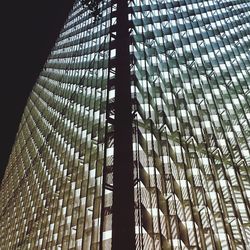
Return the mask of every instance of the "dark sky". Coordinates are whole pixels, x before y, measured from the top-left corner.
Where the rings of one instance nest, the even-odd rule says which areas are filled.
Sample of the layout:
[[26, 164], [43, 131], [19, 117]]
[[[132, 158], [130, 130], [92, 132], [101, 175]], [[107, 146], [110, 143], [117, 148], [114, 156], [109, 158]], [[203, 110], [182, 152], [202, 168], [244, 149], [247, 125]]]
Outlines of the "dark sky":
[[28, 97], [33, 86], [60, 31], [73, 4], [73, 0], [28, 0], [24, 1], [16, 0], [11, 1], [4, 1], [0, 4], [1, 14], [1, 45], [0, 104], [0, 181], [3, 176], [4, 172], [12, 146], [14, 142], [19, 123]]

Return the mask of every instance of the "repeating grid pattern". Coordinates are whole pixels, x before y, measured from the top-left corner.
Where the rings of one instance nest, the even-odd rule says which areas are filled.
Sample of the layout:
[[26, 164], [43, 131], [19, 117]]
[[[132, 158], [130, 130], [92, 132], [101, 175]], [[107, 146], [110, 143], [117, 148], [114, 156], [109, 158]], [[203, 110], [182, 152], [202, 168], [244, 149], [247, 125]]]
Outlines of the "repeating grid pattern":
[[250, 132], [249, 125], [250, 119], [249, 92], [249, 16], [250, 4], [243, 1], [156, 1], [139, 1], [132, 2], [133, 12], [130, 17], [135, 27], [133, 34], [134, 43], [133, 52], [135, 59], [134, 73], [135, 77], [134, 94], [138, 109], [135, 125], [137, 129], [136, 160], [139, 171], [139, 182], [137, 186], [137, 200], [140, 220], [137, 225], [138, 239], [138, 248], [149, 249], [248, 249], [250, 245], [250, 184], [249, 173], [250, 155], [249, 146]]
[[97, 249], [100, 236], [100, 223], [102, 188], [102, 172], [104, 153], [104, 144], [108, 70], [109, 52], [110, 2], [105, 0], [101, 5], [102, 13], [102, 18], [96, 22], [89, 12], [84, 9], [81, 3], [76, 3], [44, 68], [36, 84], [28, 101], [20, 126], [16, 141], [2, 185], [1, 194], [1, 228], [1, 238], [0, 243], [1, 249], [90, 249]]
[[[135, 0], [130, 2], [131, 38], [131, 71], [134, 118], [134, 140], [133, 147], [135, 171], [135, 195], [136, 249], [248, 249], [250, 245], [250, 180], [249, 176], [250, 154], [250, 107], [249, 90], [250, 6], [249, 1], [239, 0], [232, 1], [226, 0], [209, 1], [201, 0]], [[108, 1], [101, 1], [102, 17], [96, 21], [83, 7], [81, 3], [76, 3], [42, 72], [28, 101], [1, 188], [0, 248], [7, 249], [98, 249], [101, 240], [103, 249], [110, 249], [112, 232], [112, 208], [113, 126], [107, 124], [106, 115], [113, 117], [112, 105], [115, 97], [114, 87], [108, 87], [114, 77], [115, 52], [111, 34], [115, 26], [115, 19], [112, 13], [117, 8]], [[105, 172], [103, 182], [103, 168]]]

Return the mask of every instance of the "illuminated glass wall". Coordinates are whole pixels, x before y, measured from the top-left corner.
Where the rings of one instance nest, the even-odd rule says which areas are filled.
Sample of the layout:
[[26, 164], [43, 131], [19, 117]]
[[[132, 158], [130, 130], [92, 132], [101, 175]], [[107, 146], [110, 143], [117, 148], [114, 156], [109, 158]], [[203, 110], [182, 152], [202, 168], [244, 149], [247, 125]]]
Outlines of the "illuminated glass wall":
[[1, 237], [0, 249], [90, 249], [97, 249], [100, 236], [101, 201], [102, 193], [102, 170], [104, 155], [105, 124], [109, 52], [110, 1], [103, 1], [102, 8], [102, 17], [98, 22], [94, 22], [94, 18], [80, 3], [76, 3], [33, 90], [27, 103], [2, 185], [1, 194], [1, 230]]
[[134, 43], [132, 50], [135, 60], [133, 71], [135, 76], [134, 91], [137, 113], [134, 125], [137, 129], [134, 150], [139, 182], [135, 188], [138, 207], [138, 248], [149, 249], [248, 249], [250, 245], [250, 150], [250, 105], [249, 73], [250, 65], [249, 55], [250, 41], [250, 3], [246, 1], [235, 1], [221, 0], [215, 1], [183, 0], [141, 1], [137, 0], [132, 3], [133, 9], [131, 16], [135, 28], [132, 35]]
[[[197, 0], [135, 0], [130, 2], [131, 70], [131, 81], [133, 117], [133, 139], [136, 249], [249, 249], [250, 243], [250, 102], [249, 74], [250, 64], [249, 56], [250, 42], [250, 2], [242, 0], [201, 1]], [[115, 76], [115, 49], [114, 35], [116, 27], [115, 17], [116, 5], [107, 0], [101, 3], [102, 17], [96, 21], [80, 2], [76, 3], [38, 80], [27, 103], [1, 188], [0, 245], [5, 249], [100, 249], [110, 249], [112, 237], [112, 178], [114, 149], [113, 140], [114, 127], [105, 119], [114, 117], [115, 90], [112, 84]]]

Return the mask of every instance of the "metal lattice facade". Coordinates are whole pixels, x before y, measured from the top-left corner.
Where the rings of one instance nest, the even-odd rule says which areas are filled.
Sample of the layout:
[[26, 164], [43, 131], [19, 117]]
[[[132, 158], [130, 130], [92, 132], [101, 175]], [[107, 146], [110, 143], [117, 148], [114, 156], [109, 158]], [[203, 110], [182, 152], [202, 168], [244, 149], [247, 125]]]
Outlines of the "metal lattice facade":
[[[130, 37], [130, 66], [133, 119], [134, 192], [135, 206], [135, 229], [136, 249], [250, 249], [250, 90], [249, 86], [250, 72], [250, 2], [242, 0], [201, 1], [197, 0], [134, 0], [129, 3]], [[115, 98], [116, 47], [115, 38], [117, 28], [116, 21], [116, 5], [108, 1], [101, 1], [101, 18], [96, 21], [80, 2], [76, 3], [36, 84], [27, 103], [1, 188], [0, 248], [7, 249], [97, 249], [110, 249], [112, 237], [112, 208], [114, 145], [113, 141], [115, 112], [114, 108]]]

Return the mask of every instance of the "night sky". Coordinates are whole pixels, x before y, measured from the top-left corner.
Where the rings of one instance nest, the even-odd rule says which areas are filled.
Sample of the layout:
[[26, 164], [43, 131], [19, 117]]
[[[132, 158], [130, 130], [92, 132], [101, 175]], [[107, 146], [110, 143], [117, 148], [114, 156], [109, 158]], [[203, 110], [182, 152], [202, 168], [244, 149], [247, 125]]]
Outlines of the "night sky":
[[1, 52], [0, 113], [0, 181], [3, 176], [4, 172], [12, 146], [14, 142], [17, 131], [24, 108], [28, 97], [52, 47], [60, 31], [73, 4], [73, 0], [41, 0], [37, 1], [31, 0], [21, 1], [15, 0], [13, 1], [2, 1], [1, 6]]

